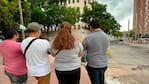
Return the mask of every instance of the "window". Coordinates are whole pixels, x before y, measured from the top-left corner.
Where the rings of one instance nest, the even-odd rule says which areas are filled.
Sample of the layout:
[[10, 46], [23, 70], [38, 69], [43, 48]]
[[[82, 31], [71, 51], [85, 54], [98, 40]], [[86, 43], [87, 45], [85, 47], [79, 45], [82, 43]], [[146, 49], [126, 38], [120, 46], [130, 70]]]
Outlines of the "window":
[[68, 0], [69, 5], [70, 4], [70, 0]]
[[79, 2], [79, 0], [76, 1]]
[[84, 0], [84, 5], [86, 5], [86, 0]]
[[88, 4], [90, 4], [90, 0], [88, 0]]
[[75, 0], [73, 0], [73, 3], [75, 3]]

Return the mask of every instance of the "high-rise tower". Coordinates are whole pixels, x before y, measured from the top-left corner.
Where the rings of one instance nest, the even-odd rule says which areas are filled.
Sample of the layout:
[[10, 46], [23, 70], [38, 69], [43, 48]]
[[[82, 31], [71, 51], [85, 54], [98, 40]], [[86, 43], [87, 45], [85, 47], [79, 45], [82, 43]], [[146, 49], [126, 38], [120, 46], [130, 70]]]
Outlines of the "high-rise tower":
[[133, 26], [134, 30], [138, 33], [136, 34], [140, 34], [143, 35], [149, 33], [149, 0], [134, 0], [134, 11]]

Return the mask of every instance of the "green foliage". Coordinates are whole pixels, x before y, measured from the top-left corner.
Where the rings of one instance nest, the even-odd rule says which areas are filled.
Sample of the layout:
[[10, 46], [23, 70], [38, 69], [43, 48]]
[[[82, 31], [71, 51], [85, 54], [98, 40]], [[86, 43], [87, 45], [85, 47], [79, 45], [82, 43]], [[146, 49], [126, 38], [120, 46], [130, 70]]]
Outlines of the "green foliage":
[[86, 23], [89, 23], [91, 19], [95, 18], [99, 18], [100, 20], [101, 25], [101, 29], [103, 29], [106, 33], [110, 34], [113, 30], [114, 31], [120, 30], [120, 24], [118, 23], [117, 22], [113, 16], [109, 13], [106, 11], [106, 7], [108, 6], [101, 4], [100, 4], [96, 2], [94, 2], [91, 4], [91, 8], [87, 8], [87, 6], [84, 7], [84, 13], [82, 15], [82, 21]]
[[113, 32], [112, 31], [112, 35], [116, 37], [122, 37], [123, 36], [123, 32], [117, 31]]
[[32, 12], [31, 13], [31, 21], [34, 22], [38, 22], [42, 24], [43, 24], [43, 22], [45, 17], [45, 13], [41, 10], [41, 8], [36, 7], [38, 8], [33, 8]]
[[61, 15], [63, 21], [67, 21], [71, 23], [72, 24], [74, 24], [79, 21], [80, 15], [80, 9], [79, 8], [75, 8], [63, 6], [61, 10], [62, 14]]
[[[10, 0], [12, 1], [8, 0], [0, 0], [0, 23], [1, 27], [0, 25], [0, 30], [7, 28], [19, 28], [20, 21], [19, 12], [18, 4], [17, 0]], [[29, 23], [30, 19], [30, 10], [29, 10], [30, 8], [30, 4], [27, 2], [23, 2], [22, 6], [24, 18], [24, 23], [27, 24]]]
[[[31, 3], [27, 2], [23, 2], [22, 4], [23, 16], [24, 21], [24, 25], [27, 25], [31, 20], [31, 12], [32, 14], [30, 7], [31, 9]], [[19, 15], [19, 14], [18, 13], [18, 15]]]
[[61, 6], [62, 5], [51, 4], [53, 5], [49, 5], [45, 6], [44, 10], [45, 9], [46, 16], [45, 20], [45, 24], [48, 26], [50, 26], [54, 24], [57, 25], [63, 22], [64, 21], [68, 21], [72, 24], [75, 24], [78, 20], [79, 22], [80, 14], [80, 9], [78, 8], [66, 7], [65, 5]]
[[131, 30], [129, 34], [130, 38], [131, 37], [135, 36], [135, 31], [133, 30]]
[[[22, 4], [23, 18], [25, 27], [29, 22], [31, 22], [35, 21], [40, 23], [46, 26], [50, 27], [52, 25], [56, 25], [56, 26], [64, 21], [68, 21], [72, 24], [74, 24], [79, 21], [80, 15], [80, 9], [78, 8], [66, 7], [66, 0], [20, 0], [22, 1], [21, 6]], [[4, 28], [12, 27], [14, 28], [18, 28], [20, 23], [19, 7], [18, 4], [17, 0], [0, 0], [0, 30]]]
[[56, 23], [57, 21], [57, 24], [60, 23], [60, 18], [59, 18], [61, 10], [60, 12], [60, 6], [58, 6], [54, 4], [50, 5], [47, 5], [45, 8], [46, 17], [45, 20], [44, 24], [47, 26], [50, 26]]
[[17, 7], [15, 0], [13, 3], [12, 1], [10, 2], [7, 0], [1, 0], [0, 3], [0, 23], [1, 27], [0, 25], [0, 30], [7, 28], [14, 28], [18, 27], [18, 23], [15, 21], [17, 21], [14, 16], [14, 15], [17, 11], [16, 5]]

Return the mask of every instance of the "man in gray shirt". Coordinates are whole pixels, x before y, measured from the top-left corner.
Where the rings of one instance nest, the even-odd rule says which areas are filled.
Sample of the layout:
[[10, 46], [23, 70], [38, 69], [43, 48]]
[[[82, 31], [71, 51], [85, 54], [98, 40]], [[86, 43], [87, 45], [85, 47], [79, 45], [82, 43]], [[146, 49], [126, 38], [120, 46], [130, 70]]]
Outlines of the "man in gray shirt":
[[107, 35], [101, 30], [100, 25], [99, 19], [94, 19], [89, 23], [89, 27], [91, 28], [89, 28], [91, 32], [91, 34], [86, 37], [83, 42], [83, 46], [86, 51], [87, 51], [87, 64], [86, 68], [88, 72], [88, 74], [92, 83], [93, 84], [104, 84], [104, 75], [107, 68], [108, 62], [108, 58], [107, 51], [109, 44], [109, 40]]

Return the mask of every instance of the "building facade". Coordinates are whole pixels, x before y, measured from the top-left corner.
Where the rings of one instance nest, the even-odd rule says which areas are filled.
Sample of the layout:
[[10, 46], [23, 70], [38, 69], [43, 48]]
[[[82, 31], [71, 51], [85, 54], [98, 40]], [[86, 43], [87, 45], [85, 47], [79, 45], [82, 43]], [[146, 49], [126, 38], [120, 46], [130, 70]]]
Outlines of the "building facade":
[[[80, 13], [83, 14], [83, 10], [84, 6], [88, 6], [86, 7], [91, 8], [91, 4], [89, 4], [93, 2], [97, 0], [67, 0], [66, 2], [67, 6], [74, 7], [79, 7], [80, 9]], [[83, 28], [85, 25], [85, 23], [81, 22], [81, 18], [80, 17], [80, 21], [74, 25], [78, 28]]]
[[134, 10], [133, 23], [133, 27], [137, 34], [144, 35], [145, 34], [149, 34], [149, 0], [134, 0]]

